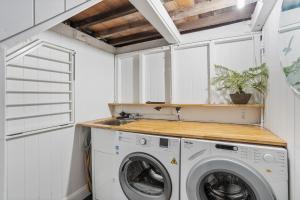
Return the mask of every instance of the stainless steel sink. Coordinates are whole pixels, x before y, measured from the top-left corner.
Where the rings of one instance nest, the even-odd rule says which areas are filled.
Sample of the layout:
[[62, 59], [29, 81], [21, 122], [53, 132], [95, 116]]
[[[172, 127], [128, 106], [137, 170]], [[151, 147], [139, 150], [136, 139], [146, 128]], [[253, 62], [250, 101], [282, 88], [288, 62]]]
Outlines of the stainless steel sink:
[[112, 126], [118, 126], [130, 123], [131, 122], [135, 121], [137, 120], [125, 119], [110, 119], [112, 120], [100, 121], [102, 122], [97, 122], [97, 124], [100, 124]]

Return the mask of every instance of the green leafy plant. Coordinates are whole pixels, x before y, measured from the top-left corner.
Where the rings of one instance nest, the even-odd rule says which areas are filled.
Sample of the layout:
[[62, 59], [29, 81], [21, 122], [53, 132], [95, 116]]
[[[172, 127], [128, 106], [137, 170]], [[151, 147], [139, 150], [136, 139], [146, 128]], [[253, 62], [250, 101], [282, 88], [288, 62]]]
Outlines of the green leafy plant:
[[290, 65], [283, 68], [285, 75], [287, 78], [288, 83], [297, 91], [300, 92], [300, 58], [299, 58]]
[[218, 90], [226, 90], [233, 94], [235, 93], [240, 94], [244, 94], [249, 89], [254, 89], [263, 94], [266, 92], [267, 88], [268, 77], [269, 77], [268, 73], [268, 69], [266, 65], [267, 64], [261, 64], [263, 65], [253, 68], [249, 68], [249, 69], [242, 72], [238, 72], [236, 71], [220, 65], [215, 65], [216, 75], [215, 79], [214, 77], [212, 83], [216, 88]]

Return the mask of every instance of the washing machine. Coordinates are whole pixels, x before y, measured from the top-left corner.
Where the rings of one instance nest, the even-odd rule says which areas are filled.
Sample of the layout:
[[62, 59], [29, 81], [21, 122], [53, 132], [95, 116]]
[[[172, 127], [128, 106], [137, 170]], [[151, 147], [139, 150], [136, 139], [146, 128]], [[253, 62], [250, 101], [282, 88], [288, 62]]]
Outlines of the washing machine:
[[115, 178], [116, 182], [114, 191], [115, 195], [114, 199], [121, 200], [179, 200], [180, 184], [180, 139], [176, 138], [140, 134], [124, 132], [118, 132], [118, 141], [116, 147], [116, 169], [113, 171], [116, 171]]
[[288, 200], [288, 172], [287, 151], [283, 148], [259, 145], [252, 145], [213, 141], [198, 140], [190, 139], [182, 139], [181, 150], [181, 200]]

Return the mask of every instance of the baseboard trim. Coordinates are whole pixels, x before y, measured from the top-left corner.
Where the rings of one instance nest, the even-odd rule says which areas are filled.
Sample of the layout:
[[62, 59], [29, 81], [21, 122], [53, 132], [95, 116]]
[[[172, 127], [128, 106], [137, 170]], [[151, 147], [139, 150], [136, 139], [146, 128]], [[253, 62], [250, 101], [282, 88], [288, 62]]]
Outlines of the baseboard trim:
[[64, 198], [63, 200], [82, 200], [89, 196], [90, 194], [89, 190], [88, 189], [87, 185], [86, 185], [82, 187], [73, 193]]

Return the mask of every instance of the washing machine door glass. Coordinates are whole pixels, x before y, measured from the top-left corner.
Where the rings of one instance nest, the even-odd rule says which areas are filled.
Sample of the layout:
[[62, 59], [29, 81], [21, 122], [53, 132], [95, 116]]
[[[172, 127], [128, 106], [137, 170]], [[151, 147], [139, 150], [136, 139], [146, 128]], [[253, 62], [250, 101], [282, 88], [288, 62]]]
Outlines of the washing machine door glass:
[[251, 167], [246, 164], [230, 158], [209, 158], [198, 163], [193, 167], [188, 176], [186, 184], [187, 194], [189, 200], [276, 200], [274, 193], [268, 183], [261, 174]]
[[217, 200], [257, 200], [255, 195], [254, 192], [250, 186], [239, 177], [236, 175], [226, 172], [221, 172], [213, 172], [208, 174], [200, 183], [199, 188], [199, 193], [201, 197], [202, 195], [202, 199]]
[[172, 188], [171, 179], [167, 171], [163, 165], [159, 161], [153, 157], [147, 154], [141, 153], [134, 153], [129, 155], [125, 158], [121, 164], [120, 169], [119, 176], [120, 184], [124, 193], [129, 200], [169, 200], [171, 196], [172, 192]]

